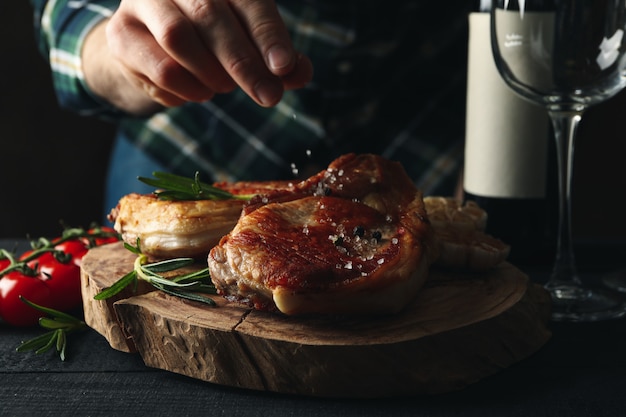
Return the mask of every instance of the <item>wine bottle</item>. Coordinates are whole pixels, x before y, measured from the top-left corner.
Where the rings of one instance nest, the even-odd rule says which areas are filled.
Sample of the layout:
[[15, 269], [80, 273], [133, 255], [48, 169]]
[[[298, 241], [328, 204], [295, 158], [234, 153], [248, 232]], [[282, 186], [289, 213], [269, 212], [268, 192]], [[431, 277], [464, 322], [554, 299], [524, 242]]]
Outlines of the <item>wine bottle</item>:
[[545, 109], [518, 96], [506, 85], [497, 71], [491, 50], [489, 9], [491, 1], [481, 0], [479, 10], [469, 15], [466, 132], [463, 188], [466, 200], [473, 200], [488, 212], [487, 232], [511, 245], [510, 262], [521, 264], [550, 263], [554, 252], [555, 207], [547, 197], [549, 188], [551, 192], [556, 185], [555, 174], [548, 171], [550, 156], [554, 155], [549, 119]]

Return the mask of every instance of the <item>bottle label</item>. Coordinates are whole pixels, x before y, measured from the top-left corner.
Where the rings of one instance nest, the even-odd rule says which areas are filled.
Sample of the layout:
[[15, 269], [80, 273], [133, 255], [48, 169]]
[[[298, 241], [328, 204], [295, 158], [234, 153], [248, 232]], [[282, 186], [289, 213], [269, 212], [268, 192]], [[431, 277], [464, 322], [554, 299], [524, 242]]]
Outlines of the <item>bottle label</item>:
[[546, 193], [547, 157], [549, 134], [549, 122], [547, 111], [542, 107], [520, 98], [507, 86], [496, 69], [490, 45], [490, 13], [471, 13], [469, 19], [469, 34], [468, 67], [464, 185], [465, 191], [478, 196], [502, 198], [544, 198]]

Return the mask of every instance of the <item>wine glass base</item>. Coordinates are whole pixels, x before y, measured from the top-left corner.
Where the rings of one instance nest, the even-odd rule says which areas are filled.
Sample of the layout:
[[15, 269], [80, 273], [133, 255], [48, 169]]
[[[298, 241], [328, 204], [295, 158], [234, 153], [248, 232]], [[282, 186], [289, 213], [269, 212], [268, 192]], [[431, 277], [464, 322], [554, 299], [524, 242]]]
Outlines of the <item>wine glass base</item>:
[[552, 298], [552, 308], [551, 319], [555, 321], [589, 322], [620, 318], [626, 316], [626, 302], [619, 297], [601, 289], [585, 289], [575, 286], [560, 286], [556, 287], [548, 288]]
[[609, 274], [602, 279], [602, 283], [608, 288], [612, 290], [617, 291], [622, 293], [626, 293], [626, 269], [616, 271]]

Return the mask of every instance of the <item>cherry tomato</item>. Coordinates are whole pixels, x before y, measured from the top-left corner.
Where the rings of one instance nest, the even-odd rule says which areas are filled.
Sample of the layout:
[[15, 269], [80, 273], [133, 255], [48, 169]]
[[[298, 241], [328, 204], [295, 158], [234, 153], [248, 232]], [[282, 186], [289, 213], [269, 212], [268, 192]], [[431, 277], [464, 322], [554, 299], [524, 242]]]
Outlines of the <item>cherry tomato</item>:
[[73, 259], [64, 263], [59, 261], [52, 252], [45, 252], [36, 259], [27, 263], [28, 266], [35, 269], [39, 272], [38, 276], [40, 280], [46, 283], [50, 290], [51, 301], [50, 302], [52, 308], [62, 311], [68, 311], [78, 307], [82, 304], [81, 286], [80, 279], [80, 268]]
[[39, 318], [46, 315], [29, 306], [19, 299], [20, 296], [34, 303], [47, 307], [51, 307], [50, 302], [50, 290], [46, 283], [36, 277], [31, 277], [16, 271], [12, 271], [0, 279], [0, 317], [7, 323], [16, 326], [31, 326], [37, 324]]
[[0, 259], [0, 272], [2, 271], [10, 265], [10, 261], [7, 259]]
[[[34, 325], [42, 314], [20, 300], [20, 295], [30, 301], [47, 307], [66, 312], [81, 306], [82, 302], [80, 275], [80, 267], [83, 257], [91, 247], [98, 246], [119, 241], [119, 235], [112, 227], [99, 227], [87, 230], [91, 236], [78, 238], [59, 243], [60, 237], [52, 240], [55, 250], [64, 252], [58, 259], [53, 252], [45, 252], [25, 264], [34, 271], [34, 277], [27, 271], [13, 271], [0, 278], [0, 317], [9, 324], [19, 326]], [[35, 250], [25, 251], [19, 258], [20, 262], [26, 260]], [[0, 259], [0, 271], [6, 268], [11, 262], [7, 259]], [[94, 236], [103, 232], [111, 236], [98, 237]]]
[[[10, 261], [7, 259], [0, 259], [0, 272], [1, 272], [5, 269], [10, 265]], [[2, 275], [0, 275], [0, 279], [2, 279]], [[1, 303], [1, 299], [0, 301]]]
[[80, 266], [82, 261], [82, 257], [88, 252], [88, 248], [82, 241], [78, 240], [70, 240], [55, 245], [54, 248], [72, 256], [72, 261], [75, 265]]
[[33, 249], [26, 251], [19, 256], [18, 261], [22, 262], [23, 261], [31, 255], [34, 251]]
[[94, 234], [103, 232], [111, 235], [112, 236], [100, 237], [85, 237], [81, 239], [87, 247], [101, 246], [102, 245], [119, 241], [119, 237], [117, 233], [113, 228], [109, 227], [103, 226], [104, 227], [92, 228], [87, 231], [90, 234]]

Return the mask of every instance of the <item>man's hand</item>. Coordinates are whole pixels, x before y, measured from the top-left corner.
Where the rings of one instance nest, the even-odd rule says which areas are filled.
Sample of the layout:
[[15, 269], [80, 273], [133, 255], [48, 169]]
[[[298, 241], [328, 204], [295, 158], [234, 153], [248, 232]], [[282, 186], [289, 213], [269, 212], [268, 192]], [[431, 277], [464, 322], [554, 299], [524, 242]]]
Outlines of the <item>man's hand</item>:
[[[277, 104], [285, 90], [303, 87], [312, 78], [312, 65], [308, 58], [295, 51], [273, 0], [124, 0], [106, 25], [106, 44], [109, 50], [104, 53], [92, 49], [97, 43], [98, 33], [89, 36], [95, 40], [92, 45], [86, 41], [83, 56], [87, 82], [96, 92], [122, 108], [130, 106], [131, 111], [140, 112], [147, 99], [165, 106], [176, 106], [188, 101], [199, 102], [210, 99], [217, 93], [230, 92], [238, 86], [260, 105], [267, 107]], [[98, 87], [97, 70], [109, 65], [107, 87]], [[127, 91], [115, 93], [109, 88], [126, 84]], [[99, 61], [97, 66], [88, 62], [90, 58]], [[125, 79], [112, 80], [111, 76]]]

